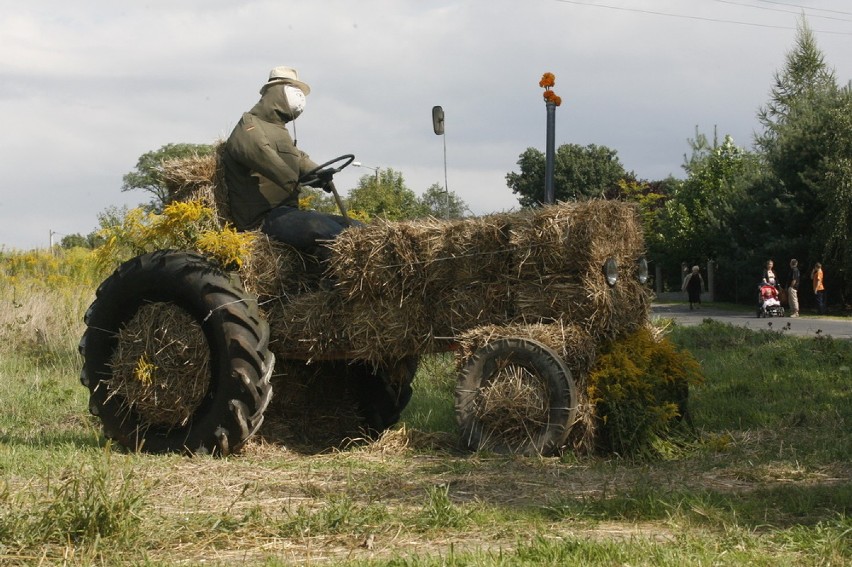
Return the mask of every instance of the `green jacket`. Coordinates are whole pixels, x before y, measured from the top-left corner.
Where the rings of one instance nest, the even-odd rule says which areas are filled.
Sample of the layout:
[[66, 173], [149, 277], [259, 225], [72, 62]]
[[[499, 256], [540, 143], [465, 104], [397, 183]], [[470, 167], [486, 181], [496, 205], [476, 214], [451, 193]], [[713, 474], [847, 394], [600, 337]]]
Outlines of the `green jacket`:
[[231, 215], [238, 230], [249, 230], [257, 228], [270, 210], [280, 205], [298, 207], [299, 187], [298, 179], [300, 175], [318, 166], [305, 153], [297, 149], [284, 124], [293, 120], [282, 87], [273, 87], [266, 90], [258, 103], [243, 115], [226, 142], [222, 158]]

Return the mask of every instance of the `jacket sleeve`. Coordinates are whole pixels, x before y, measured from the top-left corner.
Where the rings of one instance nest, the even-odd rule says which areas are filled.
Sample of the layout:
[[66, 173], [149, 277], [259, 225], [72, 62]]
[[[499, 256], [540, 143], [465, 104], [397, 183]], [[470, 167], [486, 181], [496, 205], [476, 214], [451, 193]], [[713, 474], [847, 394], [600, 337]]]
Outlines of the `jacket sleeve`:
[[298, 163], [301, 171], [303, 161], [307, 156], [290, 144], [289, 148], [282, 147], [281, 143], [275, 144], [270, 140], [252, 114], [245, 113], [227, 141], [227, 148], [232, 157], [251, 170], [262, 175], [284, 189], [291, 192], [297, 189], [300, 172], [296, 170], [281, 157], [280, 152], [290, 153], [294, 155], [294, 164]]
[[319, 164], [316, 163], [308, 157], [310, 156], [304, 152], [300, 151], [300, 159], [299, 164], [300, 170], [299, 172], [300, 176], [318, 167]]

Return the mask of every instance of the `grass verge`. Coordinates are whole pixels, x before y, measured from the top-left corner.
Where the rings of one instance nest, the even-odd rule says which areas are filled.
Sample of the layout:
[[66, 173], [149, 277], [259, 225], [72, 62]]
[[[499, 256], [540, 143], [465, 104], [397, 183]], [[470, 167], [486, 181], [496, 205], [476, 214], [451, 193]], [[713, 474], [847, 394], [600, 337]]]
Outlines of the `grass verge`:
[[850, 441], [852, 344], [823, 337], [804, 338], [708, 323], [672, 329], [671, 339], [697, 356], [706, 376], [705, 386], [692, 392], [693, 433], [659, 451], [667, 457], [653, 461], [567, 455], [545, 459], [472, 455], [456, 449], [451, 394], [454, 383], [450, 358], [426, 359], [415, 382], [416, 394], [399, 425], [374, 442], [354, 441], [345, 448], [308, 455], [258, 438], [239, 456], [221, 459], [123, 454], [104, 444], [86, 410], [85, 390], [77, 383], [78, 359], [69, 347], [46, 360], [23, 352], [4, 351], [0, 360], [0, 471], [0, 563], [7, 565], [281, 565], [304, 564], [367, 565], [840, 565], [852, 562], [850, 508]]

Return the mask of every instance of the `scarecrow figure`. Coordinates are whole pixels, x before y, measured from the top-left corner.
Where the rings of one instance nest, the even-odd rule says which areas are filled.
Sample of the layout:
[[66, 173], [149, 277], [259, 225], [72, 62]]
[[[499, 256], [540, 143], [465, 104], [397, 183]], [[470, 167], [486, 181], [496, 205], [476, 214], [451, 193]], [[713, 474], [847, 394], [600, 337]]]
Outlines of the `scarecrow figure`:
[[[347, 225], [346, 219], [341, 216], [299, 209], [300, 177], [318, 167], [307, 154], [298, 149], [285, 124], [292, 122], [295, 128], [295, 120], [304, 111], [310, 87], [298, 78], [297, 70], [282, 65], [272, 69], [268, 80], [260, 89], [261, 98], [248, 112], [244, 113], [226, 142], [222, 157], [231, 215], [238, 230], [259, 229], [273, 239], [288, 244], [321, 260], [327, 260], [330, 252], [321, 242], [334, 239]], [[329, 193], [335, 191], [331, 178], [314, 180], [316, 184]]]

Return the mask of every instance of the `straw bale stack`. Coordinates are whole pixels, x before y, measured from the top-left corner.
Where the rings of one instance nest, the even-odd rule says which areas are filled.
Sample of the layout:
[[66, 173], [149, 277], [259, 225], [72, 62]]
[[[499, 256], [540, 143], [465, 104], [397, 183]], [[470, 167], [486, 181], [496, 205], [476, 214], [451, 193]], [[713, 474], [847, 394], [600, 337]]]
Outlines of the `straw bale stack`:
[[224, 149], [224, 144], [219, 143], [212, 154], [205, 156], [197, 155], [187, 158], [166, 160], [161, 163], [159, 173], [168, 194], [168, 202], [179, 201], [199, 200], [217, 212], [217, 216], [221, 224], [225, 224], [230, 217], [226, 186], [224, 182], [224, 173], [218, 165], [222, 162], [219, 158]]
[[[347, 314], [335, 324], [336, 344], [350, 343], [349, 354], [355, 358], [374, 360], [442, 349], [448, 338], [455, 338], [474, 327], [555, 321], [575, 325], [598, 340], [616, 337], [640, 326], [647, 319], [648, 296], [636, 278], [636, 259], [643, 254], [644, 243], [635, 210], [621, 202], [592, 201], [558, 205], [536, 210], [448, 222], [429, 220], [398, 223], [378, 222], [357, 230], [347, 230], [330, 244], [334, 256], [329, 269], [340, 304], [326, 304]], [[620, 266], [620, 280], [613, 289], [606, 284], [602, 269], [607, 258], [614, 258]], [[296, 298], [286, 307], [292, 314], [303, 313], [303, 298]], [[316, 300], [312, 297], [307, 308], [316, 314]], [[310, 349], [316, 355], [324, 347], [315, 342]], [[317, 336], [306, 328], [301, 337]], [[290, 325], [285, 335], [297, 330]]]
[[[245, 289], [257, 297], [271, 330], [270, 348], [278, 358], [279, 374], [292, 382], [279, 402], [315, 413], [322, 404], [310, 397], [317, 391], [346, 384], [335, 364], [359, 360], [376, 366], [405, 357], [455, 349], [460, 369], [477, 349], [498, 338], [527, 337], [549, 346], [563, 358], [577, 383], [579, 415], [568, 442], [579, 450], [591, 450], [594, 437], [594, 412], [586, 393], [586, 378], [603, 342], [625, 336], [648, 322], [650, 294], [638, 280], [636, 260], [645, 253], [640, 220], [634, 206], [614, 201], [594, 200], [448, 222], [431, 218], [404, 222], [378, 220], [365, 227], [347, 229], [329, 245], [333, 256], [324, 274], [315, 260], [254, 230], [254, 249], [239, 270]], [[172, 200], [198, 199], [215, 210], [221, 226], [229, 221], [228, 199], [218, 160], [222, 145], [214, 154], [163, 163], [162, 174]], [[320, 411], [330, 430], [349, 428], [353, 418], [341, 404]], [[606, 283], [603, 266], [610, 257], [618, 263], [619, 281], [612, 288]], [[319, 286], [321, 277], [334, 284], [331, 289]], [[318, 397], [327, 401], [341, 396], [323, 394]], [[308, 415], [297, 418], [311, 424]]]
[[[332, 291], [319, 291], [317, 266], [296, 251], [257, 232], [253, 253], [240, 272], [247, 290], [258, 295], [272, 328], [272, 351], [283, 358], [350, 358], [374, 362], [447, 349], [448, 344], [472, 328], [545, 322], [579, 328], [597, 341], [617, 337], [637, 328], [647, 320], [649, 296], [637, 279], [635, 261], [645, 250], [636, 208], [621, 202], [596, 200], [446, 222], [432, 218], [405, 222], [376, 221], [363, 228], [348, 229], [330, 244], [332, 260], [326, 274], [334, 284]], [[173, 199], [200, 198], [215, 209], [223, 223], [227, 218], [227, 200], [216, 154], [164, 163], [164, 177]], [[603, 264], [609, 257], [617, 260], [620, 276], [616, 287], [610, 288], [603, 277]]]

